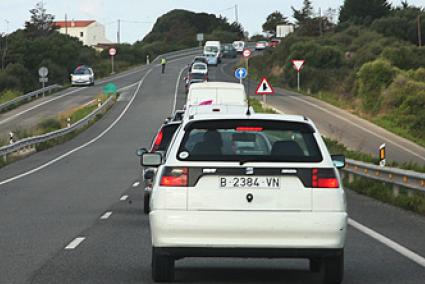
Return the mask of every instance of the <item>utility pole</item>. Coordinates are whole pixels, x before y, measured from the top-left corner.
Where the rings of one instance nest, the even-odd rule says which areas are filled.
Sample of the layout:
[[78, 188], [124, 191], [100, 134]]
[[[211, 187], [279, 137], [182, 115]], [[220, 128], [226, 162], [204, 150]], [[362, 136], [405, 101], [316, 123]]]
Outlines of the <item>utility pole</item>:
[[421, 47], [422, 45], [422, 39], [421, 24], [421, 17], [419, 14], [417, 17], [417, 23], [418, 39], [418, 46]]
[[8, 45], [8, 40], [9, 24], [10, 23], [9, 21], [5, 19], [4, 21], [6, 22], [6, 27], [5, 40], [5, 44], [2, 56], [2, 70], [4, 70], [7, 53]]
[[322, 12], [320, 7], [319, 10], [319, 32], [321, 37], [323, 34], [323, 26], [322, 19], [323, 21], [322, 16]]
[[235, 19], [236, 23], [239, 23], [238, 14], [238, 6], [236, 3], [235, 8]]
[[65, 34], [68, 35], [68, 26], [67, 15], [65, 12]]
[[121, 21], [119, 18], [117, 21], [117, 43], [120, 44], [120, 29]]

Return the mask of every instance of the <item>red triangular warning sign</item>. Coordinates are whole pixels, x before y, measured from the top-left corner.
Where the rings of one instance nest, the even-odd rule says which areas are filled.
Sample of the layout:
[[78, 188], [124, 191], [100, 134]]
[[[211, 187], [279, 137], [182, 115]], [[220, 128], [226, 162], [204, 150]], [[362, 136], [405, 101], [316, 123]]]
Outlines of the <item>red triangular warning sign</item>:
[[268, 81], [266, 77], [263, 77], [260, 82], [256, 90], [256, 94], [259, 95], [273, 95], [275, 92], [269, 81]]

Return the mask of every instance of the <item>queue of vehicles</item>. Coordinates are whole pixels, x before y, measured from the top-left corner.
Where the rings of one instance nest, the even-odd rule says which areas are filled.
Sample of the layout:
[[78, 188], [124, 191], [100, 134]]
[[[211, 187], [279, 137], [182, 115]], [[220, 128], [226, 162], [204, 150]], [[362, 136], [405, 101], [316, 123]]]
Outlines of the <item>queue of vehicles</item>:
[[[331, 156], [317, 128], [311, 120], [301, 115], [256, 114], [249, 103], [243, 84], [207, 81], [189, 85], [184, 109], [178, 111], [160, 127], [149, 150], [142, 148], [137, 151], [144, 170], [143, 176], [145, 185], [144, 211], [149, 217], [152, 240], [152, 277], [155, 282], [173, 282], [175, 261], [187, 257], [287, 258], [305, 258], [309, 260], [311, 272], [322, 272], [323, 283], [342, 283], [344, 268], [344, 249], [347, 226], [346, 201], [338, 170], [345, 166], [345, 158], [340, 155]], [[203, 58], [195, 58], [190, 70], [197, 64], [203, 64]]]

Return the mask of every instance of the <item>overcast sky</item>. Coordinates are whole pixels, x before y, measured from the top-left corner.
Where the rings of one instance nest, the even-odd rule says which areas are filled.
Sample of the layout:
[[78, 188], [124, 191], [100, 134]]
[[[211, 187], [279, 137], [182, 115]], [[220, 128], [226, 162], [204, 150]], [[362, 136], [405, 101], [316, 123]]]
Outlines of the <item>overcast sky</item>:
[[[55, 15], [57, 20], [63, 20], [66, 12], [68, 19], [94, 19], [105, 25], [108, 39], [116, 42], [117, 19], [121, 19], [121, 41], [131, 43], [144, 37], [151, 29], [157, 18], [168, 11], [175, 9], [185, 9], [197, 12], [206, 12], [226, 16], [232, 23], [235, 19], [235, 12], [231, 6], [238, 5], [239, 9], [239, 20], [250, 35], [261, 32], [261, 26], [265, 19], [271, 12], [278, 10], [290, 18], [292, 14], [291, 6], [298, 8], [302, 6], [302, 0], [265, 0], [261, 1], [247, 0], [217, 0], [211, 1], [197, 0], [80, 0], [44, 0], [47, 12]], [[17, 29], [23, 27], [24, 23], [30, 16], [29, 11], [40, 0], [0, 0], [0, 33]], [[344, 0], [312, 0], [316, 12], [320, 8], [324, 11], [329, 8], [338, 8]], [[424, 0], [409, 0], [410, 4], [424, 7]], [[399, 5], [402, 0], [391, 0], [392, 5]]]

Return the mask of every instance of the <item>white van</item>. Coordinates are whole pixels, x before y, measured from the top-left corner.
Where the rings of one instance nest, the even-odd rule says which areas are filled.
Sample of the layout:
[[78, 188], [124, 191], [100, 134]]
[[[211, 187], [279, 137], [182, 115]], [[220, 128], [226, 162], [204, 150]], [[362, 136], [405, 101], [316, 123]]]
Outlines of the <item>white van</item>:
[[221, 51], [221, 45], [220, 41], [207, 41], [205, 44], [203, 54], [208, 57], [208, 56], [215, 55], [217, 58], [217, 62], [220, 63], [221, 61], [222, 54]]
[[194, 84], [190, 86], [187, 98], [186, 109], [190, 108], [191, 106], [214, 105], [248, 106], [247, 97], [245, 90], [243, 85], [238, 83], [216, 82], [206, 82], [204, 83], [200, 83]]
[[242, 53], [245, 48], [245, 42], [243, 41], [234, 41], [233, 43], [233, 47], [235, 48], [238, 53]]

